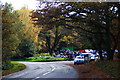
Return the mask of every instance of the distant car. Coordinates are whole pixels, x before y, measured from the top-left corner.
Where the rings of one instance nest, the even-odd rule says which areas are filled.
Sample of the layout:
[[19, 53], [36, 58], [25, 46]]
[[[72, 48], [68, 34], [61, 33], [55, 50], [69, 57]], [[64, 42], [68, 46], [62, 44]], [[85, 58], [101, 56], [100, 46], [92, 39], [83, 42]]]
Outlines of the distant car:
[[84, 56], [85, 62], [89, 62], [99, 60], [99, 54], [98, 53], [92, 54], [94, 53], [83, 53], [81, 54], [80, 55], [80, 56]]
[[84, 60], [85, 58], [84, 62], [90, 62], [91, 58], [91, 53], [84, 53], [80, 54], [80, 56], [84, 56]]
[[77, 64], [84, 63], [85, 59], [84, 61], [84, 56], [76, 56], [76, 58], [74, 60], [74, 64]]
[[107, 58], [107, 52], [105, 50], [102, 54], [102, 56]]
[[92, 54], [91, 53], [90, 58], [91, 60], [89, 61], [94, 61], [96, 59], [96, 55]]
[[95, 56], [95, 60], [100, 60], [100, 58], [99, 53], [96, 53]]

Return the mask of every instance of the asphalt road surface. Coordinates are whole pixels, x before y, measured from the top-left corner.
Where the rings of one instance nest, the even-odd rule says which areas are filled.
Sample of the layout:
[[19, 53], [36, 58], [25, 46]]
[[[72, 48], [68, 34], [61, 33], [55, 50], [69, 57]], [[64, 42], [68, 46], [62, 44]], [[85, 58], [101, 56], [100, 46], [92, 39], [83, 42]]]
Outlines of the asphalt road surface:
[[39, 78], [77, 78], [78, 76], [78, 75], [74, 68], [70, 66], [64, 64], [67, 63], [73, 64], [73, 61], [59, 61], [57, 62], [19, 62], [24, 64], [28, 67], [24, 70], [16, 73], [14, 73], [3, 77], [3, 79], [7, 78], [5, 79], [15, 78], [17, 79], [22, 78], [20, 79], [26, 78], [24, 79], [28, 78], [31, 78], [31, 80], [35, 80]]

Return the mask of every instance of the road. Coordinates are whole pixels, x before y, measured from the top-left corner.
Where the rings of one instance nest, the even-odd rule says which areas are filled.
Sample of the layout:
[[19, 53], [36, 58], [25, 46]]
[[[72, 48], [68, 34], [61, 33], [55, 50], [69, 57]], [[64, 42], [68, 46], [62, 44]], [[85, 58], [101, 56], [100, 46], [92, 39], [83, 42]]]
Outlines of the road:
[[78, 74], [73, 67], [66, 65], [63, 63], [68, 63], [73, 64], [73, 61], [60, 61], [56, 62], [19, 62], [24, 64], [28, 67], [24, 70], [16, 73], [14, 73], [3, 77], [3, 79], [7, 78], [5, 79], [16, 78], [22, 78], [20, 79], [25, 78], [31, 78], [31, 80], [35, 80], [39, 78], [77, 78]]

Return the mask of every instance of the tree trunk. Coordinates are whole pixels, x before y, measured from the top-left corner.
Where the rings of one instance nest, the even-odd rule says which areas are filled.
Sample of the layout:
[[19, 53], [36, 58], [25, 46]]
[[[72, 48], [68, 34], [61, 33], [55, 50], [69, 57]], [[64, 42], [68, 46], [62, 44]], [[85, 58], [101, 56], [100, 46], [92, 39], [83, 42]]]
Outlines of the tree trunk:
[[51, 37], [50, 36], [46, 36], [46, 46], [48, 50], [48, 51], [50, 54], [51, 56], [53, 53], [53, 52], [57, 46], [59, 42], [60, 38], [61, 40], [61, 35], [58, 35], [58, 27], [56, 27], [55, 36], [53, 46], [51, 43]]
[[101, 29], [99, 29], [98, 28], [98, 32], [100, 30], [100, 31], [101, 34], [98, 34], [96, 35], [96, 39], [95, 39], [97, 44], [96, 45], [98, 49], [100, 57], [100, 60], [103, 60], [102, 51], [103, 38], [103, 37], [102, 33], [101, 33]]
[[108, 55], [107, 59], [109, 60], [113, 60], [114, 52], [114, 50], [107, 50], [107, 57]]
[[50, 40], [51, 42], [50, 36], [46, 36], [46, 45], [47, 49], [51, 56], [52, 55], [52, 51], [53, 52], [51, 48], [51, 44]]
[[101, 60], [103, 60], [102, 51], [103, 50], [97, 50], [99, 51], [100, 59]]
[[61, 39], [61, 35], [58, 35], [58, 26], [56, 26], [55, 37], [54, 42], [52, 48], [51, 47], [52, 53], [54, 51], [58, 44], [60, 39]]
[[52, 57], [53, 51], [52, 49], [51, 49], [49, 49], [49, 52]]

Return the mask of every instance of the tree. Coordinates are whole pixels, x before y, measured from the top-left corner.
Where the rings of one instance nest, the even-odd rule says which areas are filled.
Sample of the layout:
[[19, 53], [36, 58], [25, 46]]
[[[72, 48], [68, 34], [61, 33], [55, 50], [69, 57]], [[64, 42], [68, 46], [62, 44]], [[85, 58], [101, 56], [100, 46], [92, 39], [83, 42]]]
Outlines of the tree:
[[26, 7], [23, 7], [19, 10], [14, 11], [17, 12], [19, 14], [19, 18], [21, 21], [23, 25], [22, 30], [24, 35], [25, 36], [21, 37], [21, 40], [25, 41], [23, 40], [26, 39], [31, 40], [34, 44], [34, 50], [35, 48], [37, 52], [38, 48], [38, 42], [39, 44], [38, 39], [38, 35], [40, 30], [36, 25], [35, 27], [32, 23], [31, 16], [30, 18], [31, 12], [30, 14], [31, 10], [30, 10]]
[[[31, 56], [36, 53], [41, 49], [41, 46], [38, 45], [40, 41], [38, 40], [38, 36], [40, 29], [39, 27], [32, 24], [32, 21], [30, 16], [31, 14], [31, 9], [30, 11], [27, 7], [23, 7], [19, 10], [14, 11], [17, 12], [19, 14], [19, 18], [21, 21], [23, 25], [22, 30], [24, 35], [25, 36], [21, 37], [21, 45], [20, 43], [19, 48], [21, 52], [20, 56], [25, 56], [26, 58], [28, 54], [28, 57]], [[25, 49], [21, 47], [25, 47], [25, 45], [29, 45], [26, 47], [30, 49], [28, 51], [28, 49], [26, 50], [27, 52], [24, 52], [23, 49]], [[33, 53], [28, 52], [31, 51], [31, 48], [33, 48], [33, 51], [32, 51]]]
[[[32, 16], [31, 16], [33, 20], [35, 25], [40, 25], [38, 26], [42, 27], [42, 31], [41, 31], [39, 36], [41, 39], [42, 35], [46, 41], [46, 47], [48, 51], [50, 54], [51, 56], [53, 52], [58, 45], [60, 40], [63, 36], [64, 33], [61, 32], [63, 25], [62, 23], [65, 23], [60, 19], [65, 18], [61, 15], [62, 11], [60, 7], [51, 6], [47, 6], [49, 5], [49, 3], [46, 7], [40, 10], [37, 10], [32, 12]], [[52, 36], [50, 35], [51, 33], [52, 35]]]
[[[115, 18], [119, 17], [119, 7], [120, 9], [119, 3], [68, 3], [67, 7], [70, 7], [66, 10], [67, 12], [67, 16], [70, 16], [66, 18], [70, 18], [72, 19], [67, 22], [72, 22], [72, 24], [65, 24], [70, 27], [67, 28], [73, 28], [78, 29], [84, 33], [88, 35], [84, 37], [87, 37], [94, 47], [99, 50], [99, 53], [102, 60], [102, 49], [105, 49], [107, 52], [108, 60], [112, 60], [113, 58], [114, 52], [117, 47], [118, 41], [119, 36], [120, 38], [119, 32], [120, 34], [120, 30], [119, 26], [117, 26], [115, 27], [112, 22]], [[113, 31], [113, 28], [116, 33], [116, 35], [114, 35], [112, 31]], [[68, 13], [73, 12], [70, 14]]]
[[19, 19], [18, 18], [18, 14], [14, 12], [12, 12], [12, 9], [11, 4], [5, 3], [1, 9], [2, 13], [2, 24], [3, 22], [2, 27], [2, 61], [3, 59], [2, 64], [2, 68], [5, 69], [9, 69], [11, 67], [10, 58], [13, 56], [17, 55], [18, 48], [17, 50], [17, 48], [20, 42], [19, 38], [17, 37], [19, 37], [19, 33], [21, 32], [22, 25]]

